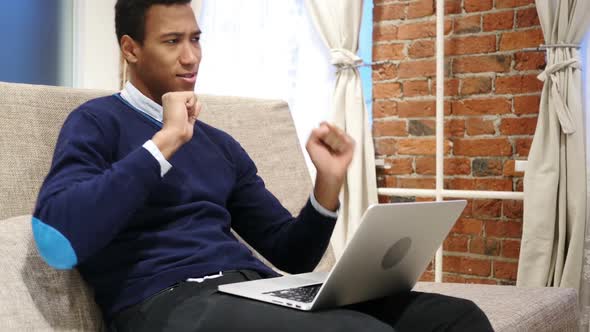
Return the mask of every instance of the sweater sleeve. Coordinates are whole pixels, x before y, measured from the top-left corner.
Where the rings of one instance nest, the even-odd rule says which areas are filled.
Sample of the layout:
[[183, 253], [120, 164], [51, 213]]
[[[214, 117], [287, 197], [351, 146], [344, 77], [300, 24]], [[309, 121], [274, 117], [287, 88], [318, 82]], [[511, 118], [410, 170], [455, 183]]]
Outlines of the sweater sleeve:
[[254, 163], [243, 149], [236, 143], [239, 148], [236, 154], [237, 183], [229, 200], [228, 207], [232, 217], [232, 228], [259, 252], [279, 269], [291, 273], [309, 272], [317, 266], [328, 245], [336, 220], [319, 213], [308, 200], [295, 219], [281, 204], [275, 196], [267, 190], [262, 179], [257, 174], [257, 169]]
[[32, 225], [34, 237], [39, 253], [48, 264], [58, 269], [67, 269], [76, 266], [105, 246], [124, 228], [134, 213], [146, 200], [150, 192], [160, 181], [160, 166], [154, 157], [144, 148], [140, 146], [122, 159], [111, 163], [114, 138], [106, 133], [94, 116], [79, 109], [71, 114], [65, 122], [58, 139], [51, 168], [40, 190], [33, 216]]

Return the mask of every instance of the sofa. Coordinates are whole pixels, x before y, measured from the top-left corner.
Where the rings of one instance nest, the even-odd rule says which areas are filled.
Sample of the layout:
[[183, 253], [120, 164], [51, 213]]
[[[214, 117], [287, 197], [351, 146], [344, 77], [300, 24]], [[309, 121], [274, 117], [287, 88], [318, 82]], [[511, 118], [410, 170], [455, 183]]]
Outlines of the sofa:
[[[79, 90], [66, 88], [6, 83], [0, 82], [0, 272], [3, 281], [0, 290], [0, 331], [100, 331], [105, 329], [100, 312], [93, 299], [92, 291], [84, 282], [76, 270], [57, 271], [46, 265], [37, 252], [31, 233], [31, 214], [39, 188], [49, 168], [58, 132], [68, 113], [86, 100], [111, 93], [106, 91]], [[227, 131], [241, 143], [256, 163], [267, 186], [292, 213], [297, 213], [307, 198], [312, 187], [288, 107], [285, 102], [277, 101], [203, 95], [199, 97], [204, 106], [200, 120]], [[433, 292], [470, 299], [479, 305], [488, 316], [496, 331], [577, 331], [578, 312], [576, 291], [568, 289], [546, 288], [528, 289], [508, 286], [475, 285], [420, 282], [414, 288], [419, 291]], [[334, 264], [334, 258], [329, 247], [317, 269], [327, 271]]]

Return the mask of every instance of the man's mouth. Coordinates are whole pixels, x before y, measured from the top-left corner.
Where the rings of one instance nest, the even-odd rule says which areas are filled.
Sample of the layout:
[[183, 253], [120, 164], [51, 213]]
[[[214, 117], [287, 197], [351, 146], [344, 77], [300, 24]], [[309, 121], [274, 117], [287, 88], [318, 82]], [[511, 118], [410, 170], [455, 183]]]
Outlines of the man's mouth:
[[185, 74], [181, 74], [175, 75], [178, 77], [182, 79], [188, 83], [195, 83], [196, 79], [196, 73], [187, 73]]

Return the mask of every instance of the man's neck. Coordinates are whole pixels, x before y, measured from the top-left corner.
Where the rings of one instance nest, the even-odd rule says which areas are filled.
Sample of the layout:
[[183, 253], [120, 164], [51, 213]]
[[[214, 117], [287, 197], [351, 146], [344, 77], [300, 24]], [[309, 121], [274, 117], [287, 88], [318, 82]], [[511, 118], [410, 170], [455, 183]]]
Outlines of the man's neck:
[[162, 105], [161, 96], [159, 98], [155, 98], [154, 94], [149, 90], [142, 80], [138, 79], [133, 73], [130, 73], [129, 82], [144, 96], [150, 99], [156, 103], [160, 105]]

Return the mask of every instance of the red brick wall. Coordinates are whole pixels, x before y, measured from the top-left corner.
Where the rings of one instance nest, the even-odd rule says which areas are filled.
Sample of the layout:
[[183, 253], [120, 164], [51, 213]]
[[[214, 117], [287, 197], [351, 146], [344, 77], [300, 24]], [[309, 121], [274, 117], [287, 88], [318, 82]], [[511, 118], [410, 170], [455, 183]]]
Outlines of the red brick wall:
[[[514, 172], [514, 160], [526, 159], [535, 129], [542, 83], [535, 78], [545, 66], [544, 54], [540, 52], [521, 52], [522, 48], [535, 47], [544, 42], [533, 0], [447, 0], [445, 28], [446, 37], [445, 162], [445, 189], [522, 191], [522, 173]], [[416, 188], [435, 189], [435, 158], [435, 6], [434, 0], [375, 0], [374, 19], [374, 60], [377, 64], [373, 67], [374, 89], [374, 134], [377, 159], [383, 159], [390, 168], [378, 170], [378, 182], [381, 187]], [[495, 200], [469, 200], [469, 205], [444, 243], [444, 279], [448, 281], [511, 284], [515, 282], [522, 229], [522, 202]], [[397, 201], [408, 198], [379, 197], [381, 201]], [[432, 271], [428, 270], [422, 278], [432, 280]]]

